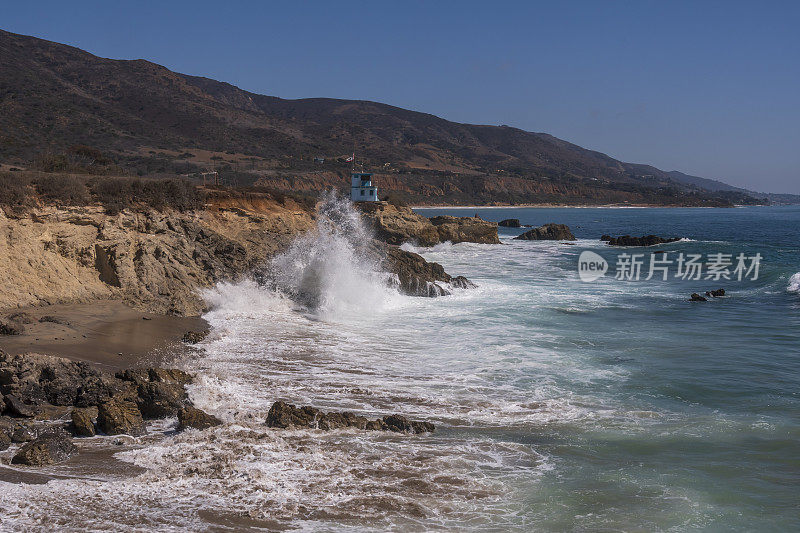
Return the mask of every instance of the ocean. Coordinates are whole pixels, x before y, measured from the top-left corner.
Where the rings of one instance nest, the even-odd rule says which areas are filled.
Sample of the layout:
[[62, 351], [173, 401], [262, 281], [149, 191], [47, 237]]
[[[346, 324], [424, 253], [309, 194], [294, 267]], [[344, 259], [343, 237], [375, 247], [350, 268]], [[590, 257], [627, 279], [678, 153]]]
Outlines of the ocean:
[[[574, 243], [513, 240], [526, 229], [500, 228], [501, 245], [442, 244], [429, 248], [403, 246], [478, 284], [441, 298], [404, 297], [386, 285], [387, 276], [359, 248], [368, 235], [348, 208], [339, 204], [324, 224], [273, 262], [269, 289], [252, 281], [222, 284], [206, 292], [212, 334], [182, 366], [199, 375], [189, 394], [197, 406], [224, 419], [223, 427], [176, 433], [174, 419], [151, 424], [149, 436], [117, 449], [108, 436], [94, 439], [98, 463], [118, 465], [89, 475], [64, 467], [52, 467], [57, 478], [44, 485], [0, 484], [0, 528], [236, 531], [255, 527], [270, 530], [637, 531], [800, 531], [800, 206], [717, 209], [671, 208], [510, 208], [418, 209], [423, 215], [474, 215], [493, 221], [517, 217], [523, 224], [564, 223], [578, 237]], [[278, 399], [328, 410], [349, 410], [372, 417], [393, 413], [436, 423], [434, 434], [410, 435], [358, 431], [272, 430], [263, 425], [269, 406]], [[616, 249], [599, 240], [601, 234], [681, 236], [680, 241], [649, 248]], [[578, 272], [579, 256], [591, 250], [607, 261], [609, 271], [597, 280], [581, 281]], [[678, 254], [701, 256], [702, 279], [680, 279], [677, 269]], [[728, 277], [705, 279], [717, 253], [731, 260]], [[641, 254], [642, 276], [615, 276], [625, 271], [623, 254]], [[689, 294], [725, 288], [726, 296], [690, 303]], [[645, 280], [653, 257], [676, 262]], [[741, 282], [733, 272], [739, 254], [748, 261]]]

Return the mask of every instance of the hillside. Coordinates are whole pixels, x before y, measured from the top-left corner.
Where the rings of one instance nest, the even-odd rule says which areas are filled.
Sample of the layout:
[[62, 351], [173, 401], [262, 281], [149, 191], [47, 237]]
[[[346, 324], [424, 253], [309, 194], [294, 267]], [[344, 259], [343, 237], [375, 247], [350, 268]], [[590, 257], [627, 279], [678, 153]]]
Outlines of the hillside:
[[348, 167], [341, 157], [355, 151], [367, 168], [378, 170], [382, 192], [395, 192], [410, 201], [432, 203], [646, 203], [676, 205], [726, 205], [756, 201], [738, 190], [707, 192], [701, 184], [683, 183], [655, 167], [622, 162], [543, 133], [533, 133], [514, 128], [454, 123], [434, 116], [373, 102], [319, 98], [290, 100], [250, 93], [223, 82], [176, 73], [144, 60], [107, 60], [72, 47], [0, 30], [0, 164], [45, 170], [80, 170], [73, 167], [97, 165], [96, 158], [76, 157], [68, 148], [79, 145], [98, 150], [117, 172], [150, 175], [186, 174], [214, 168], [232, 182], [285, 186], [301, 181], [300, 188], [312, 191], [329, 186], [345, 186]]

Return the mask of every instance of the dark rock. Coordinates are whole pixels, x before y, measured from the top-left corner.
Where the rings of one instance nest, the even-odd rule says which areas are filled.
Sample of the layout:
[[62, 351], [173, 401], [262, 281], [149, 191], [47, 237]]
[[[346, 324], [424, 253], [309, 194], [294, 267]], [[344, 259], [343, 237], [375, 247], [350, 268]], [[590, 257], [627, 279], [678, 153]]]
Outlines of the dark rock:
[[707, 301], [707, 299], [697, 293], [692, 293], [690, 297], [690, 301], [703, 301], [703, 302]]
[[186, 393], [182, 384], [171, 382], [149, 382], [139, 385], [138, 390], [138, 399], [137, 404], [142, 415], [146, 418], [162, 418], [177, 415], [178, 411], [186, 404]]
[[50, 465], [63, 462], [70, 458], [77, 450], [76, 446], [72, 442], [70, 437], [65, 431], [52, 431], [43, 434], [34, 440], [22, 446], [12, 459], [12, 464], [19, 464], [33, 466], [39, 466]]
[[521, 226], [519, 219], [506, 219], [499, 222], [498, 226], [513, 228], [520, 228]]
[[208, 329], [204, 331], [189, 331], [184, 334], [183, 339], [183, 343], [194, 344], [198, 343], [202, 341], [208, 336], [209, 332]]
[[720, 289], [710, 291], [706, 291], [706, 296], [713, 297], [720, 297], [725, 296], [726, 293], [724, 289], [720, 288]]
[[576, 239], [567, 225], [561, 224], [548, 223], [540, 227], [534, 228], [516, 237], [515, 240], [561, 240], [572, 241]]
[[2, 451], [8, 449], [12, 442], [10, 436], [4, 432], [0, 432], [0, 451]]
[[128, 434], [133, 435], [140, 435], [146, 432], [142, 415], [136, 404], [130, 401], [113, 399], [99, 405], [98, 410], [97, 425], [99, 429], [108, 435]]
[[71, 429], [73, 433], [78, 436], [90, 437], [96, 435], [95, 426], [92, 420], [97, 417], [98, 411], [96, 408], [74, 408], [71, 414]]
[[7, 412], [13, 416], [27, 418], [31, 418], [35, 417], [38, 411], [35, 406], [23, 403], [15, 394], [5, 395], [4, 400]]
[[56, 317], [51, 315], [47, 315], [40, 317], [38, 321], [41, 323], [68, 324], [67, 322]]
[[429, 262], [416, 253], [410, 252], [394, 247], [387, 247], [386, 252], [385, 268], [396, 275], [399, 289], [402, 293], [413, 296], [435, 297], [448, 295], [451, 293], [438, 283], [446, 284], [450, 282], [452, 278], [439, 263]]
[[613, 246], [621, 246], [640, 247], [657, 245], [679, 241], [680, 237], [668, 238], [664, 238], [654, 235], [648, 235], [640, 237], [634, 237], [627, 235], [616, 237], [617, 238], [611, 237], [608, 241], [608, 245]]
[[401, 415], [394, 414], [384, 417], [382, 420], [386, 427], [389, 431], [405, 433], [418, 433], [433, 432], [435, 428], [433, 424], [428, 422], [412, 421]]
[[192, 406], [185, 406], [179, 410], [177, 414], [179, 423], [178, 428], [180, 430], [191, 428], [202, 430], [212, 427], [221, 425], [222, 421], [216, 417]]
[[613, 238], [609, 235], [605, 234], [600, 237], [601, 242], [602, 241], [606, 241], [606, 242], [611, 240]]
[[266, 422], [268, 427], [281, 428], [308, 428], [326, 430], [345, 428], [350, 427], [367, 430], [378, 430], [408, 433], [415, 433], [432, 432], [434, 428], [433, 424], [426, 422], [411, 421], [400, 415], [390, 415], [378, 420], [368, 420], [364, 417], [350, 412], [324, 412], [309, 406], [299, 407], [279, 401], [273, 404], [268, 414]]
[[17, 322], [7, 321], [0, 321], [0, 335], [21, 335], [24, 331], [24, 327], [21, 323]]
[[299, 407], [280, 401], [276, 401], [271, 407], [266, 420], [266, 426], [285, 429], [295, 427], [311, 428], [316, 427], [316, 422], [319, 415], [319, 410], [309, 406]]
[[450, 285], [455, 288], [467, 289], [470, 288], [475, 288], [478, 286], [463, 276], [457, 276], [452, 278], [451, 277]]

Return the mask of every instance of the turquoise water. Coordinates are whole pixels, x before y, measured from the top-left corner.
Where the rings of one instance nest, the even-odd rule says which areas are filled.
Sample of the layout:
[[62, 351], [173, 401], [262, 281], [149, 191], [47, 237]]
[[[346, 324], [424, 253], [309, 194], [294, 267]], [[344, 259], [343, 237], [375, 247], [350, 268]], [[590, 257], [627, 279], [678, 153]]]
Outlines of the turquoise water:
[[[484, 252], [459, 253], [456, 246], [422, 254], [480, 282], [491, 280], [514, 288], [514, 296], [484, 311], [483, 321], [504, 320], [509, 336], [520, 340], [519, 362], [543, 347], [575, 366], [537, 375], [499, 376], [514, 373], [512, 368], [498, 372], [498, 383], [509, 377], [518, 388], [544, 378], [550, 380], [598, 414], [503, 432], [503, 438], [531, 445], [551, 459], [554, 467], [524, 493], [520, 512], [545, 529], [684, 529], [784, 531], [800, 529], [800, 358], [800, 296], [791, 277], [800, 271], [800, 207], [720, 209], [457, 209], [417, 210], [425, 216], [478, 214], [489, 221], [518, 217], [523, 224], [566, 223], [579, 239], [577, 246], [517, 241], [498, 256], [479, 258]], [[594, 250], [611, 262], [618, 252], [595, 240], [603, 233], [686, 237], [693, 240], [656, 247], [669, 252], [763, 255], [758, 281], [618, 281], [609, 274], [599, 282], [583, 283], [576, 279], [577, 255], [584, 249]], [[727, 289], [728, 297], [703, 303], [687, 302], [688, 294], [720, 287]], [[525, 230], [501, 228], [501, 235], [509, 238]], [[578, 379], [571, 373], [586, 374], [586, 379]]]

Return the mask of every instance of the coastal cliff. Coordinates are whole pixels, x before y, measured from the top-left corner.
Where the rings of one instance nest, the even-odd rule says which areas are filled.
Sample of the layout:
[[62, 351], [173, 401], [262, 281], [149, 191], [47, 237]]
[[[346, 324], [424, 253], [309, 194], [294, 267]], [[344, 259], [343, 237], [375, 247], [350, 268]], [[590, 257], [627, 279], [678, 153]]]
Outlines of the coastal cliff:
[[[121, 300], [138, 309], [151, 313], [192, 316], [201, 314], [206, 307], [197, 290], [246, 275], [286, 249], [295, 238], [315, 227], [314, 203], [278, 194], [208, 190], [202, 204], [192, 210], [138, 205], [110, 211], [107, 205], [54, 205], [37, 198], [27, 209], [0, 209], [0, 291], [0, 310], [60, 303], [80, 303], [100, 299]], [[496, 225], [478, 219], [449, 217], [438, 225], [406, 208], [399, 208], [383, 202], [363, 207], [363, 219], [379, 240], [375, 250], [385, 258], [381, 264], [398, 277], [398, 289], [407, 294], [421, 296], [446, 295], [449, 291], [439, 284], [466, 287], [466, 282], [448, 275], [440, 265], [426, 262], [422, 257], [394, 246], [409, 241], [428, 246], [444, 241], [498, 242]]]

